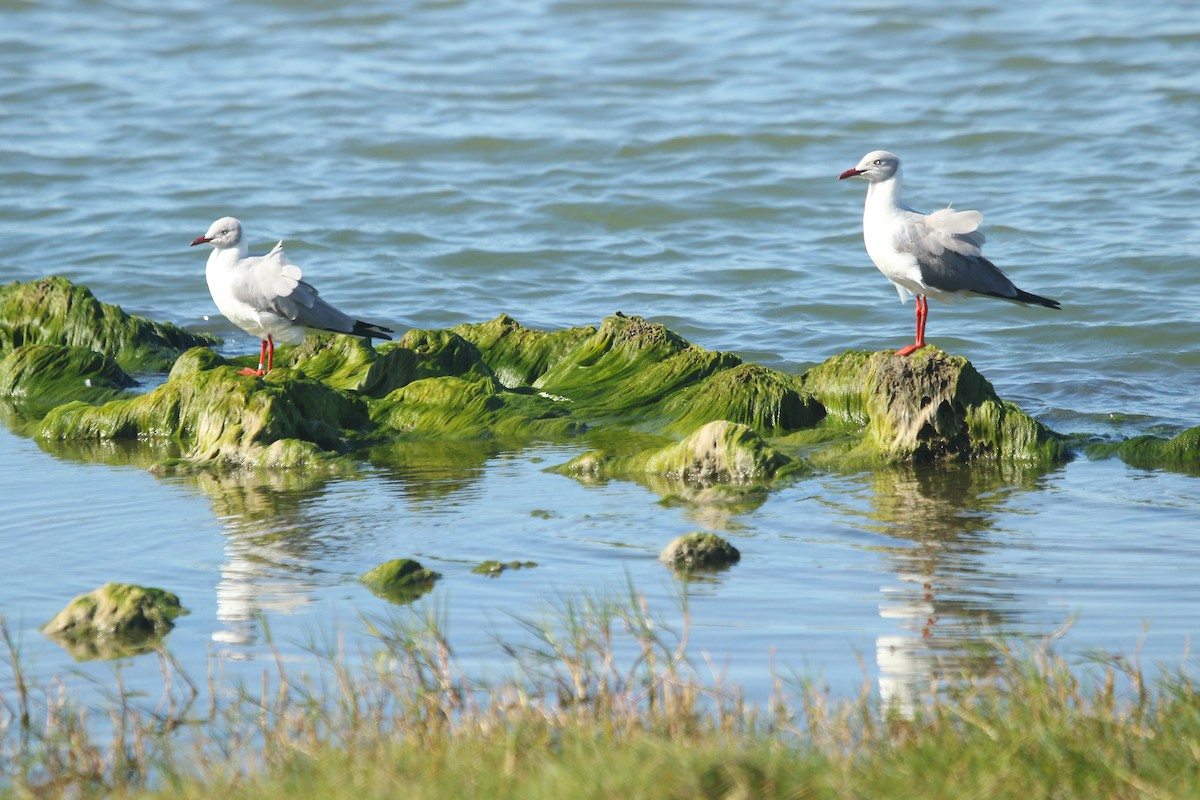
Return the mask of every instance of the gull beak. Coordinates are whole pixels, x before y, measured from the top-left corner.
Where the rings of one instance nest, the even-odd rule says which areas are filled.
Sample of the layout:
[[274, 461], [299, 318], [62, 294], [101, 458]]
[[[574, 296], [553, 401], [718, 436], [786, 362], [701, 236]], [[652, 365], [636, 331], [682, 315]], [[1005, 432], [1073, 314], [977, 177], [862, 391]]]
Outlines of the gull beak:
[[201, 244], [209, 243], [211, 240], [206, 236], [200, 236], [191, 242], [191, 246], [195, 246]]
[[840, 180], [857, 176], [861, 174], [866, 171], [856, 168], [852, 168], [847, 170], [840, 174], [838, 179]]

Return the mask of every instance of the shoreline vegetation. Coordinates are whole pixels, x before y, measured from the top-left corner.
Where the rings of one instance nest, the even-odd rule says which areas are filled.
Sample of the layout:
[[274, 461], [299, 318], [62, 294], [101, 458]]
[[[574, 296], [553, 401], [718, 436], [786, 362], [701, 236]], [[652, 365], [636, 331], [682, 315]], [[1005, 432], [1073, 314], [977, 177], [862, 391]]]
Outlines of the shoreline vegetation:
[[516, 667], [508, 678], [483, 680], [466, 675], [446, 634], [448, 620], [435, 605], [398, 608], [386, 617], [364, 620], [374, 647], [347, 654], [336, 641], [310, 641], [313, 673], [279, 659], [263, 668], [260, 684], [225, 685], [210, 666], [207, 685], [199, 685], [165, 649], [157, 652], [163, 675], [162, 695], [125, 691], [119, 661], [105, 699], [85, 706], [59, 677], [37, 684], [26, 674], [19, 644], [0, 618], [6, 688], [0, 708], [0, 796], [22, 797], [429, 798], [766, 798], [923, 797], [1186, 798], [1200, 794], [1200, 685], [1184, 670], [1165, 670], [1150, 684], [1135, 659], [1099, 657], [1082, 666], [1053, 653], [1053, 636], [1034, 644], [996, 643], [1000, 655], [983, 674], [952, 676], [912, 709], [885, 703], [865, 684], [859, 696], [836, 700], [815, 681], [797, 675], [776, 674], [769, 700], [751, 704], [710, 665], [688, 653], [687, 598], [675, 623], [656, 616], [631, 586], [626, 598], [574, 597], [521, 622], [523, 641], [496, 643]]

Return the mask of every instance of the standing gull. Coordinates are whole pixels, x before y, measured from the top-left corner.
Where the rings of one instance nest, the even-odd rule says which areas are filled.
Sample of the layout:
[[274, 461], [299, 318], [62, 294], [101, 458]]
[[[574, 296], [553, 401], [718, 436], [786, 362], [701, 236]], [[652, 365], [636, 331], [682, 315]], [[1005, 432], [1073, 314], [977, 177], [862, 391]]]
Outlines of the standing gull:
[[242, 374], [261, 376], [273, 368], [274, 341], [296, 344], [304, 340], [308, 329], [390, 340], [391, 329], [352, 318], [320, 298], [316, 289], [301, 279], [301, 270], [286, 258], [281, 240], [267, 255], [249, 256], [240, 221], [230, 216], [214, 221], [205, 235], [195, 238], [191, 245], [208, 244], [213, 247], [206, 264], [206, 278], [212, 297], [221, 313], [238, 327], [262, 340], [259, 367], [240, 370]]
[[971, 293], [1007, 300], [1025, 305], [1037, 304], [1058, 310], [1060, 302], [1022, 291], [980, 252], [986, 236], [979, 229], [983, 216], [978, 210], [957, 211], [947, 208], [925, 215], [904, 205], [900, 196], [900, 159], [890, 152], [878, 150], [865, 155], [857, 166], [842, 172], [838, 179], [859, 178], [868, 182], [863, 219], [863, 232], [866, 249], [874, 264], [896, 287], [902, 303], [911, 295], [916, 295], [916, 342], [897, 351], [897, 355], [905, 356], [925, 346], [924, 333], [928, 311], [927, 297], [931, 296], [944, 302]]

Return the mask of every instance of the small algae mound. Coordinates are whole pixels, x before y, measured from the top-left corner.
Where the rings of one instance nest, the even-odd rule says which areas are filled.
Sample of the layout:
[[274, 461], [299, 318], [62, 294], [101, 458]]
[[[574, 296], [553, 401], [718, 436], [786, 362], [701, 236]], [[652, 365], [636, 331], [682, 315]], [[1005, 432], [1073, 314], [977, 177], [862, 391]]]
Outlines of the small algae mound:
[[1162, 469], [1190, 473], [1200, 473], [1200, 427], [1195, 427], [1184, 431], [1171, 439], [1148, 435], [1135, 437], [1122, 442], [1089, 445], [1084, 449], [1088, 456], [1094, 458], [1118, 457], [1129, 465], [1144, 469]]
[[730, 566], [740, 560], [740, 552], [724, 538], [712, 533], [693, 532], [676, 538], [660, 554], [659, 559], [675, 569], [684, 571], [717, 569]]
[[705, 425], [681, 442], [626, 456], [612, 456], [600, 450], [586, 453], [557, 469], [567, 474], [600, 477], [631, 477], [639, 475], [654, 475], [682, 481], [705, 483], [731, 483], [740, 484], [763, 483], [803, 469], [803, 464], [776, 450], [748, 426], [718, 419]]
[[431, 590], [441, 575], [424, 567], [414, 560], [405, 558], [387, 561], [361, 576], [360, 581], [377, 595], [396, 602], [410, 602]]
[[192, 347], [217, 345], [221, 341], [213, 336], [191, 333], [168, 323], [159, 323], [126, 313], [117, 306], [100, 303], [87, 288], [75, 285], [63, 277], [48, 277], [37, 281], [0, 286], [0, 351], [12, 350], [23, 345], [48, 344], [83, 347], [108, 356], [129, 371], [161, 372], [166, 370], [181, 353]]
[[56, 440], [162, 438], [178, 441], [186, 455], [177, 468], [204, 466], [290, 467], [314, 464], [348, 448], [349, 431], [365, 424], [367, 417], [363, 402], [279, 367], [262, 379], [240, 375], [212, 350], [197, 347], [178, 359], [166, 383], [147, 394], [94, 407], [77, 402], [55, 408], [42, 422], [40, 436]]
[[117, 658], [153, 650], [173, 627], [175, 618], [186, 613], [175, 594], [160, 589], [126, 584], [109, 583], [91, 592], [78, 596], [42, 628], [45, 633], [68, 649], [77, 660]]
[[494, 560], [490, 560], [482, 562], [471, 569], [471, 573], [486, 575], [493, 578], [499, 577], [503, 572], [511, 570], [517, 570], [537, 567], [536, 562], [529, 561], [523, 562], [518, 561], [502, 562]]
[[91, 404], [99, 404], [122, 397], [136, 383], [112, 358], [84, 347], [43, 344], [19, 346], [0, 358], [0, 397], [7, 398], [22, 415], [34, 418], [41, 417], [55, 407], [76, 400]]
[[801, 376], [803, 388], [824, 406], [830, 426], [862, 428], [858, 444], [840, 459], [845, 463], [895, 462], [928, 463], [982, 459], [1016, 459], [1049, 464], [1065, 462], [1070, 455], [1062, 438], [997, 396], [992, 386], [962, 357], [950, 356], [934, 347], [927, 347], [908, 357], [897, 357], [890, 351], [872, 353], [850, 352], [832, 358]]

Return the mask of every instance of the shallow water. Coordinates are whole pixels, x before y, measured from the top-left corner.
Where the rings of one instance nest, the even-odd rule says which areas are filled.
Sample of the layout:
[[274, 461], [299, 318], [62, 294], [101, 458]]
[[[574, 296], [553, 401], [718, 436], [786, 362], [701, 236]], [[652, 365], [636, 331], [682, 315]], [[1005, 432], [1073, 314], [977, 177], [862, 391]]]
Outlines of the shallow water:
[[[1197, 295], [1200, 20], [1189, 3], [1102, 7], [1089, 3], [897, 3], [545, 2], [281, 3], [7, 2], [0, 34], [1, 280], [63, 274], [129, 311], [221, 334], [234, 354], [257, 347], [216, 315], [203, 280], [203, 254], [186, 245], [221, 214], [240, 216], [258, 250], [280, 239], [327, 299], [365, 319], [400, 329], [482, 321], [507, 312], [532, 328], [593, 324], [617, 310], [662, 322], [698, 344], [795, 373], [843, 350], [894, 347], [911, 340], [912, 315], [865, 257], [859, 227], [864, 187], [834, 180], [866, 151], [885, 146], [905, 158], [906, 200], [923, 211], [947, 204], [984, 210], [988, 253], [1022, 288], [1062, 300], [1062, 312], [977, 300], [930, 310], [930, 341], [970, 359], [1001, 393], [1058, 431], [1097, 437], [1174, 432], [1200, 423]], [[1046, 636], [1077, 614], [1064, 646], [1141, 651], [1144, 662], [1183, 659], [1200, 610], [1200, 486], [1195, 477], [1079, 460], [1056, 470], [905, 470], [805, 478], [740, 509], [671, 505], [637, 483], [586, 485], [542, 471], [580, 452], [573, 446], [417, 448], [381, 461], [353, 480], [153, 478], [145, 453], [45, 446], [0, 429], [0, 612], [22, 633], [42, 675], [63, 670], [71, 660], [35, 630], [72, 596], [112, 579], [164, 586], [192, 609], [167, 640], [183, 662], [262, 660], [265, 619], [290, 658], [306, 658], [296, 642], [332, 624], [358, 630], [358, 615], [384, 608], [355, 578], [382, 559], [412, 554], [446, 575], [435, 596], [447, 606], [464, 659], [486, 668], [500, 661], [490, 633], [516, 630], [510, 617], [570, 591], [620, 592], [628, 579], [668, 613], [677, 588], [654, 556], [672, 536], [694, 530], [719, 530], [744, 551], [739, 566], [692, 587], [693, 646], [761, 696], [772, 660], [851, 692], [866, 673], [886, 693], [906, 693], [956, 668], [979, 640], [1000, 634]], [[535, 560], [540, 566], [489, 580], [468, 571], [483, 558]]]

